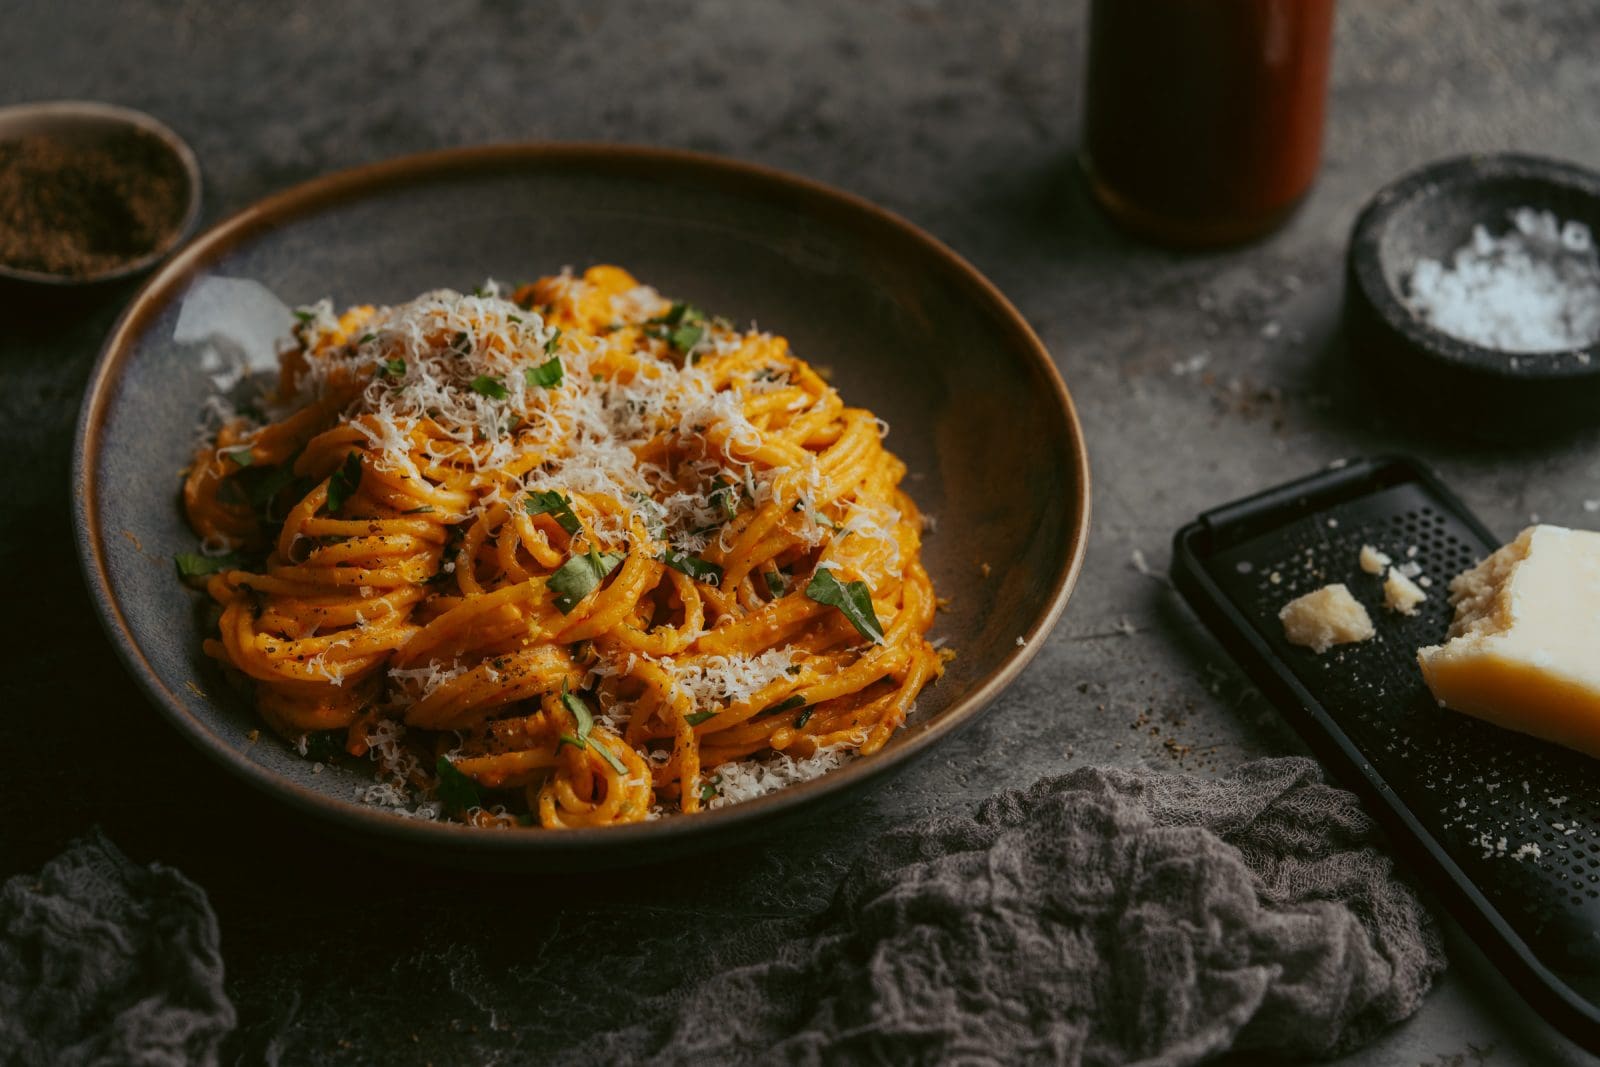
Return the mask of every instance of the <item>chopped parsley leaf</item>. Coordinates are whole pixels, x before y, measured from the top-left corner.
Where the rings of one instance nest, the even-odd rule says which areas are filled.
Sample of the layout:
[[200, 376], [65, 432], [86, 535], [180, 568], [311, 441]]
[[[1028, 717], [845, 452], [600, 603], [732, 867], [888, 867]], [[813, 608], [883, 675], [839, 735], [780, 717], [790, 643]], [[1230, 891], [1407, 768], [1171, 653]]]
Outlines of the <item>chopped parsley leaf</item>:
[[712, 585], [719, 585], [723, 574], [723, 568], [719, 565], [690, 554], [677, 552], [669, 548], [663, 551], [659, 559], [668, 566], [681, 572], [696, 580]]
[[547, 340], [544, 345], [544, 350], [547, 355], [554, 353], [562, 335], [562, 328], [556, 327], [553, 333]]
[[179, 574], [183, 578], [207, 576], [222, 571], [239, 567], [240, 560], [236, 552], [218, 556], [209, 556], [198, 553], [182, 552], [174, 555], [174, 562]]
[[548, 513], [560, 527], [570, 535], [576, 535], [583, 527], [571, 507], [570, 500], [557, 490], [529, 491], [523, 507], [530, 517]]
[[685, 717], [686, 721], [691, 727], [696, 726], [708, 720], [718, 714], [716, 711], [698, 711], [690, 714]]
[[436, 796], [447, 810], [463, 813], [483, 806], [476, 783], [469, 777], [457, 769], [448, 756], [440, 755], [436, 762], [437, 783]]
[[404, 359], [395, 358], [383, 361], [380, 365], [380, 373], [385, 376], [393, 378], [401, 378], [406, 374], [407, 366]]
[[470, 388], [475, 392], [495, 400], [502, 400], [507, 397], [508, 391], [501, 381], [496, 378], [486, 375], [479, 375], [470, 382]]
[[877, 644], [884, 644], [884, 634], [873, 607], [870, 590], [864, 581], [841, 583], [830, 569], [818, 569], [805, 590], [805, 595], [816, 602], [838, 608], [862, 636]]
[[780, 712], [797, 709], [805, 706], [805, 699], [801, 694], [796, 693], [768, 710], [775, 712]]
[[719, 793], [718, 787], [723, 779], [718, 775], [707, 781], [702, 781], [699, 792], [699, 799], [702, 804], [706, 804]]
[[315, 319], [316, 315], [314, 312], [302, 309], [296, 309], [293, 313], [296, 318], [303, 323], [309, 322]]
[[535, 367], [529, 367], [524, 370], [525, 383], [530, 387], [539, 387], [550, 389], [559, 386], [564, 381], [564, 370], [560, 357], [555, 357]]
[[794, 725], [794, 729], [803, 729], [812, 716], [816, 707], [812, 706], [806, 707], [796, 719]]
[[330, 514], [338, 513], [351, 496], [357, 492], [362, 476], [361, 454], [357, 451], [351, 451], [344, 464], [329, 477], [328, 482], [326, 506]]
[[603, 579], [626, 558], [622, 553], [598, 553], [592, 546], [585, 555], [574, 555], [547, 579], [547, 586], [555, 593], [554, 604], [564, 614], [570, 614], [583, 599], [597, 588]]

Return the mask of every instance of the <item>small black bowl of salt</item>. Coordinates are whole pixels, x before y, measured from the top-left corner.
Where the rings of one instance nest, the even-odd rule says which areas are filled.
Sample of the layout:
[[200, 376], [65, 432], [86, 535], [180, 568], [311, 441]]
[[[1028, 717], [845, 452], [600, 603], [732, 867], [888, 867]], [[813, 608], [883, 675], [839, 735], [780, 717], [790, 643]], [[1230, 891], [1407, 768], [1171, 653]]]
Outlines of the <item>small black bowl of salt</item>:
[[1397, 414], [1461, 435], [1506, 442], [1545, 438], [1600, 424], [1600, 255], [1594, 236], [1600, 232], [1600, 174], [1569, 163], [1525, 155], [1499, 154], [1457, 158], [1431, 164], [1381, 189], [1360, 214], [1352, 231], [1347, 262], [1346, 313], [1352, 355], [1365, 369], [1377, 394]]

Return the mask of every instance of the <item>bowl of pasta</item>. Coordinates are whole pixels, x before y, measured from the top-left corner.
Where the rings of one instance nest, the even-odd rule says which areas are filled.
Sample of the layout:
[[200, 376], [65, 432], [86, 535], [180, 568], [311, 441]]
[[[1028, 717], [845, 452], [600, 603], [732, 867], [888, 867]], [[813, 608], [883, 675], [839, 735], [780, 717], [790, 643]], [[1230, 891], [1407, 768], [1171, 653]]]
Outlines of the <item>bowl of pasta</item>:
[[1084, 555], [1090, 482], [1080, 426], [1052, 361], [1023, 319], [977, 271], [913, 226], [857, 198], [779, 172], [690, 153], [612, 146], [506, 145], [410, 157], [324, 177], [268, 199], [201, 235], [146, 284], [108, 338], [82, 408], [73, 470], [77, 536], [88, 586], [118, 654], [179, 732], [245, 781], [349, 833], [435, 859], [554, 868], [629, 862], [738, 837], [884, 776], [972, 719], [1021, 669], [1064, 607]]

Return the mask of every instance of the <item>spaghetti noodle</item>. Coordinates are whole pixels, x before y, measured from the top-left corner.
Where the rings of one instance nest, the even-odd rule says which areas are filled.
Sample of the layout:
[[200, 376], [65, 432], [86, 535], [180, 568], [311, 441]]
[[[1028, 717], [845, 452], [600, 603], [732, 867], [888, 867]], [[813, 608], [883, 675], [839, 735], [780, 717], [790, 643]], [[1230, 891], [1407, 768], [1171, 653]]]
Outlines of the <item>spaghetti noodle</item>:
[[880, 442], [886, 427], [868, 411], [851, 407], [778, 336], [741, 330], [641, 285], [620, 268], [548, 276], [511, 294], [434, 292], [393, 308], [356, 307], [336, 316], [327, 301], [306, 310], [262, 408], [229, 417], [187, 471], [182, 497], [190, 523], [214, 554], [196, 567], [221, 614], [206, 652], [251, 684], [259, 714], [280, 736], [377, 758], [384, 781], [373, 798], [435, 797], [419, 806], [479, 825], [598, 826], [723, 805], [882, 747], [944, 662], [927, 638], [936, 599], [920, 558], [921, 518], [899, 485], [906, 468]]

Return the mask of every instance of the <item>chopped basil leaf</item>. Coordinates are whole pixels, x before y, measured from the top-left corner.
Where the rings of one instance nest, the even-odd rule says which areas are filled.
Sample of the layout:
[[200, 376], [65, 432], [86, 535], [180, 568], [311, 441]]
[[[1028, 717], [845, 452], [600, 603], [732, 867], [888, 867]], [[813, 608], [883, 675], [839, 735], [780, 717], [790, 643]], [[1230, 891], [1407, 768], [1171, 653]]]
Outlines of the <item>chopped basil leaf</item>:
[[225, 570], [238, 568], [241, 562], [237, 554], [231, 553], [219, 556], [208, 556], [198, 553], [183, 552], [175, 554], [174, 561], [179, 574], [184, 578], [206, 576]]
[[293, 313], [296, 318], [302, 323], [309, 322], [316, 318], [316, 313], [302, 309], [296, 309]]
[[411, 515], [432, 513], [435, 509], [430, 505], [424, 505], [405, 511], [400, 514], [407, 515]]
[[321, 731], [305, 735], [306, 746], [305, 757], [315, 762], [328, 763], [344, 751], [339, 738], [333, 731]]
[[581, 523], [571, 508], [569, 499], [557, 490], [529, 491], [524, 504], [525, 511], [531, 516], [549, 513], [560, 527], [570, 535], [576, 535], [582, 528]]
[[496, 378], [486, 375], [479, 375], [470, 382], [470, 387], [473, 391], [492, 399], [501, 400], [506, 398], [508, 394], [506, 387]]
[[667, 340], [673, 349], [682, 354], [690, 354], [705, 337], [707, 317], [704, 312], [690, 304], [679, 302], [672, 305], [669, 311], [646, 321], [646, 335]]
[[818, 569], [805, 591], [806, 596], [816, 602], [838, 608], [862, 636], [877, 644], [882, 644], [885, 640], [883, 631], [874, 611], [870, 590], [864, 581], [854, 581], [847, 584], [840, 582], [830, 569]]
[[294, 496], [301, 499], [309, 489], [299, 484], [302, 480], [296, 477], [293, 470], [293, 458], [281, 465], [270, 467], [253, 466], [246, 478], [260, 474], [248, 488], [247, 494], [250, 505], [268, 523], [279, 523], [287, 516], [275, 514], [274, 506], [280, 494], [295, 485]]
[[595, 743], [590, 746], [597, 755], [603, 760], [618, 774], [627, 774], [627, 768], [617, 756], [605, 744]]
[[380, 366], [380, 373], [388, 377], [401, 378], [406, 374], [407, 366], [404, 359], [394, 358], [382, 362]]
[[703, 338], [705, 333], [704, 327], [700, 325], [686, 325], [672, 331], [668, 339], [673, 348], [682, 353], [690, 353]]
[[465, 332], [458, 332], [453, 339], [450, 347], [458, 350], [464, 354], [472, 349], [469, 340], [469, 335]]
[[520, 325], [524, 321], [520, 316], [508, 314], [506, 317], [509, 321]]
[[699, 792], [699, 799], [702, 804], [707, 804], [714, 797], [718, 795], [718, 787], [721, 783], [722, 777], [718, 775], [707, 781], [702, 781]]
[[592, 546], [586, 554], [573, 556], [547, 579], [547, 585], [555, 593], [554, 604], [564, 614], [569, 614], [590, 593], [597, 588], [602, 580], [624, 560], [625, 556], [620, 553], [599, 554]]
[[646, 320], [647, 324], [662, 324], [674, 327], [686, 322], [693, 322], [702, 320], [706, 317], [702, 311], [693, 305], [682, 302], [674, 302], [666, 313]]
[[377, 335], [369, 332], [365, 334], [358, 340], [357, 344], [366, 344], [375, 340]]
[[472, 293], [473, 297], [481, 298], [486, 295], [484, 288], [480, 285], [473, 288]]
[[326, 506], [329, 513], [334, 514], [341, 510], [346, 501], [358, 491], [362, 475], [361, 453], [352, 450], [348, 455], [344, 465], [330, 476], [328, 483]]
[[482, 806], [481, 798], [476, 784], [472, 779], [457, 769], [452, 761], [445, 755], [440, 755], [436, 762], [437, 783], [436, 796], [447, 810], [463, 813]]
[[562, 702], [573, 715], [577, 724], [577, 736], [582, 741], [586, 741], [593, 728], [593, 719], [588, 707], [580, 697], [570, 692], [567, 680], [563, 678], [561, 696]]
[[803, 729], [812, 716], [816, 707], [806, 707], [796, 719], [794, 725], [794, 729]]
[[562, 328], [556, 327], [553, 334], [547, 340], [544, 345], [544, 350], [547, 355], [554, 353], [562, 335]]
[[238, 448], [239, 449], [225, 450], [219, 453], [240, 467], [250, 467], [254, 461], [252, 450], [248, 447]]
[[718, 714], [716, 711], [700, 711], [689, 714], [685, 717], [687, 722], [691, 727], [696, 726], [708, 720]]
[[769, 593], [774, 597], [780, 597], [786, 594], [788, 590], [788, 577], [781, 570], [773, 569], [765, 572], [763, 576]]
[[797, 709], [805, 706], [805, 702], [804, 698], [801, 694], [796, 693], [768, 710], [775, 712], [780, 712]]
[[723, 574], [723, 569], [720, 565], [686, 553], [680, 553], [667, 548], [659, 557], [660, 561], [694, 579], [713, 585], [719, 585]]
[[559, 357], [555, 357], [538, 366], [526, 368], [524, 374], [526, 384], [530, 387], [554, 388], [560, 385], [564, 379], [564, 369]]
[[707, 499], [711, 506], [721, 512], [724, 520], [731, 520], [737, 515], [738, 505], [738, 498], [734, 485], [720, 476], [712, 481], [713, 488]]
[[577, 721], [577, 736], [562, 734], [558, 741], [558, 748], [563, 744], [569, 744], [581, 749], [590, 748], [615, 771], [620, 774], [626, 773], [626, 767], [605, 744], [590, 742], [593, 725], [592, 715], [584, 701], [577, 695], [570, 692], [567, 681], [563, 679], [561, 700]]

